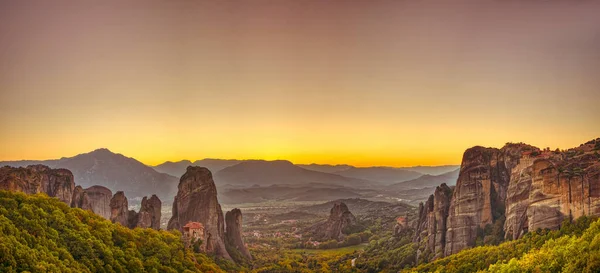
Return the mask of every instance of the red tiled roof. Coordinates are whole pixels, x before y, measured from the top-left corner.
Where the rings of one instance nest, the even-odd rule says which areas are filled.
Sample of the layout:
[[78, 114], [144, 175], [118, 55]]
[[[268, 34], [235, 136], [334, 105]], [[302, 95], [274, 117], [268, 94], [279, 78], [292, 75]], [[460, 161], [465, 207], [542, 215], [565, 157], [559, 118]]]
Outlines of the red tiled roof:
[[197, 229], [203, 228], [203, 225], [201, 223], [197, 222], [188, 222], [184, 227], [184, 228]]

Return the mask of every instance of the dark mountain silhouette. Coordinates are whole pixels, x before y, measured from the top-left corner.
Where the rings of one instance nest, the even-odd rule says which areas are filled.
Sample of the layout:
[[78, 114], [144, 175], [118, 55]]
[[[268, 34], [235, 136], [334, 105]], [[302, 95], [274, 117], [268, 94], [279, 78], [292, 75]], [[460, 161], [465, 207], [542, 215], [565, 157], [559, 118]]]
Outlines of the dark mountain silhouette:
[[450, 186], [455, 185], [458, 178], [459, 173], [460, 169], [458, 168], [454, 170], [440, 175], [430, 175], [426, 174], [414, 179], [392, 184], [386, 188], [393, 191], [405, 190], [410, 189], [419, 189], [439, 186], [444, 183]]
[[398, 182], [403, 181], [414, 179], [423, 175], [423, 174], [418, 172], [388, 167], [352, 167], [346, 170], [333, 173], [342, 176], [360, 179], [379, 182], [383, 184], [390, 184]]
[[147, 166], [133, 158], [126, 157], [120, 154], [114, 153], [107, 149], [98, 149], [94, 151], [67, 158], [66, 157], [56, 160], [0, 162], [0, 165], [6, 165], [17, 167], [34, 163], [47, 165], [52, 168], [62, 168], [70, 170], [73, 174], [75, 179], [75, 183], [85, 188], [97, 185], [103, 186], [108, 188], [115, 192], [120, 190], [124, 192], [127, 196], [134, 197], [156, 194], [163, 200], [167, 200], [171, 199], [177, 189], [178, 178], [170, 175], [158, 172], [152, 168]]
[[378, 184], [368, 180], [345, 177], [336, 174], [326, 173], [308, 170], [297, 166], [288, 161], [280, 160], [273, 161], [255, 160], [248, 160], [226, 168], [220, 171], [215, 174], [215, 182], [219, 185], [243, 185], [248, 187], [255, 185], [264, 186], [276, 184], [301, 185], [307, 185], [311, 183], [317, 183], [342, 186], [362, 188]]
[[188, 166], [198, 166], [208, 168], [213, 174], [227, 167], [232, 166], [243, 161], [241, 160], [236, 160], [214, 159], [203, 159], [192, 162], [188, 160], [183, 160], [175, 162], [168, 161], [152, 167], [157, 171], [168, 174], [177, 177], [181, 177], [185, 173]]
[[401, 167], [397, 169], [408, 170], [418, 172], [424, 174], [435, 175], [439, 175], [454, 171], [455, 170], [460, 168], [460, 165], [442, 165], [438, 166], [423, 166]]
[[354, 166], [343, 164], [336, 165], [322, 164], [317, 164], [313, 163], [311, 164], [296, 164], [297, 166], [310, 170], [329, 173], [333, 173], [347, 170], [353, 167]]
[[[390, 169], [410, 171], [421, 173], [421, 174], [438, 175], [458, 169], [461, 165], [444, 165], [440, 166], [424, 166], [402, 167], [390, 167], [382, 166], [364, 167], [360, 169], [366, 169], [382, 170], [386, 172]], [[316, 164], [296, 164], [299, 166], [306, 169], [323, 172], [333, 173], [337, 173], [348, 170], [352, 168], [358, 168], [352, 165], [342, 164], [337, 165], [321, 164]]]

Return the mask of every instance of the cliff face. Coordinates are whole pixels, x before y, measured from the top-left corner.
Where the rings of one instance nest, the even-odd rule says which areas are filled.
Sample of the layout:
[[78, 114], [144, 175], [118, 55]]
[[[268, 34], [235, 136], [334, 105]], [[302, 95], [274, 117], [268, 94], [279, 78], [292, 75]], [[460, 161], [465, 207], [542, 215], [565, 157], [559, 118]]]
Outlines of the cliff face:
[[501, 149], [478, 147], [469, 148], [464, 154], [459, 176], [453, 195], [449, 211], [448, 224], [446, 239], [445, 255], [454, 254], [468, 247], [474, 246], [478, 229], [504, 218], [507, 194], [511, 175], [514, 169], [524, 167], [520, 163], [522, 152], [526, 150], [540, 150], [525, 144], [509, 144]]
[[246, 247], [242, 238], [242, 212], [236, 208], [227, 212], [225, 216], [226, 228], [225, 236], [226, 242], [229, 246], [234, 248], [238, 251], [247, 259], [251, 260], [252, 256]]
[[111, 212], [110, 220], [114, 223], [118, 223], [126, 227], [130, 227], [129, 220], [128, 200], [122, 191], [118, 191], [112, 198], [110, 202], [110, 206]]
[[202, 223], [205, 229], [205, 241], [203, 245], [204, 250], [209, 253], [215, 253], [217, 256], [231, 259], [225, 247], [224, 240], [224, 222], [222, 210], [217, 198], [217, 190], [210, 171], [203, 167], [197, 167], [189, 166], [186, 172], [181, 178], [178, 187], [178, 191], [173, 204], [173, 214], [168, 224], [168, 229], [177, 229], [181, 231], [183, 226], [189, 222], [193, 221]]
[[111, 190], [102, 186], [93, 186], [84, 190], [81, 186], [75, 186], [73, 175], [69, 170], [63, 169], [52, 169], [43, 165], [32, 165], [25, 168], [4, 167], [0, 168], [0, 190], [19, 191], [29, 194], [44, 193], [51, 197], [55, 197], [66, 203], [72, 207], [90, 210], [104, 218], [131, 228], [138, 227], [150, 227], [156, 229], [160, 229], [161, 206], [161, 202], [155, 194], [149, 199], [144, 197], [139, 214], [133, 211], [128, 211], [128, 203], [127, 199], [122, 191], [117, 192], [113, 197]]
[[93, 212], [101, 216], [106, 219], [110, 220], [111, 214], [111, 209], [110, 204], [112, 196], [112, 192], [108, 188], [101, 186], [93, 186], [84, 190], [89, 199], [91, 208]]
[[431, 259], [435, 259], [443, 257], [446, 243], [446, 234], [448, 213], [453, 190], [445, 184], [436, 187], [434, 194], [430, 196], [428, 200], [424, 206], [420, 206], [419, 213], [419, 219], [416, 223], [416, 228], [415, 237], [412, 241], [420, 242], [423, 250], [419, 255], [418, 259], [427, 261]]
[[7, 166], [0, 168], [0, 190], [19, 191], [28, 194], [44, 193], [51, 197], [55, 197], [64, 202], [70, 205], [72, 201], [75, 185], [73, 175], [69, 170], [63, 169], [52, 169], [43, 165], [31, 165], [25, 168], [15, 168]]
[[142, 201], [140, 211], [136, 214], [137, 219], [136, 219], [134, 227], [151, 228], [158, 230], [160, 228], [161, 210], [162, 203], [160, 199], [156, 195], [152, 195], [150, 199], [144, 197]]
[[92, 209], [91, 202], [84, 189], [80, 186], [76, 186], [74, 190], [73, 195], [70, 206], [76, 208], [81, 208], [81, 209], [93, 211]]
[[[445, 191], [438, 188], [425, 204], [420, 204], [419, 215], [415, 227], [415, 241], [427, 242], [425, 248], [421, 248], [427, 257], [437, 258], [456, 253], [466, 248], [474, 246], [477, 240], [482, 240], [485, 244], [487, 239], [503, 235], [510, 239], [517, 239], [527, 232], [542, 228], [557, 229], [564, 219], [574, 219], [586, 215], [600, 215], [600, 157], [596, 142], [600, 142], [600, 138], [566, 151], [556, 151], [544, 150], [525, 144], [508, 144], [501, 149], [478, 147], [471, 148], [464, 153], [458, 180], [449, 202], [447, 218], [444, 223]], [[488, 224], [500, 231], [492, 234], [480, 234]]]

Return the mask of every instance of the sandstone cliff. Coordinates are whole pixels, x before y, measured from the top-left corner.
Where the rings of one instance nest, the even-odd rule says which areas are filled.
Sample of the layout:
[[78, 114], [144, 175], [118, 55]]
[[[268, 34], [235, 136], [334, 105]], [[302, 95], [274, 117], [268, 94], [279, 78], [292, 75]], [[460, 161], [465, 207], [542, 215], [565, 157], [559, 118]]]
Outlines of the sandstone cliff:
[[112, 192], [108, 188], [101, 186], [93, 186], [84, 190], [89, 199], [91, 208], [93, 212], [101, 216], [106, 219], [110, 220], [111, 215], [111, 211], [110, 204], [112, 196]]
[[[565, 219], [571, 220], [586, 215], [600, 216], [600, 161], [599, 148], [600, 139], [596, 139], [578, 147], [564, 151], [541, 150], [535, 147], [521, 143], [515, 144], [510, 143], [500, 149], [479, 147], [470, 148], [464, 153], [457, 184], [448, 203], [446, 203], [448, 191], [439, 187], [426, 203], [420, 205], [418, 218], [415, 225], [415, 241], [421, 242], [420, 259], [437, 258], [456, 253], [466, 248], [485, 243], [498, 243], [502, 238], [517, 239], [527, 232], [542, 228], [557, 229]], [[449, 211], [445, 214], [446, 205]]]
[[251, 260], [252, 256], [246, 247], [242, 238], [242, 215], [241, 210], [236, 208], [227, 212], [225, 216], [226, 228], [225, 236], [226, 242], [230, 248], [233, 248], [240, 252], [240, 254], [244, 256], [244, 258]]
[[168, 229], [177, 229], [181, 231], [183, 226], [191, 221], [199, 222], [203, 224], [205, 229], [205, 239], [202, 248], [208, 253], [215, 253], [217, 256], [232, 259], [225, 248], [224, 239], [224, 222], [222, 210], [217, 198], [217, 190], [210, 171], [203, 167], [188, 166], [186, 173], [181, 178], [178, 187], [178, 192], [173, 203], [172, 216], [168, 224]]
[[90, 201], [88, 196], [84, 189], [80, 186], [76, 186], [74, 190], [72, 200], [70, 206], [74, 208], [81, 208], [81, 209], [93, 211], [92, 208], [91, 201]]
[[111, 212], [110, 220], [114, 223], [118, 223], [126, 227], [130, 227], [129, 220], [128, 200], [122, 191], [118, 191], [112, 198], [110, 202], [110, 206]]
[[422, 247], [417, 259], [427, 261], [439, 258], [444, 256], [444, 252], [446, 241], [447, 218], [453, 190], [445, 184], [443, 184], [437, 187], [433, 195], [431, 195], [425, 205], [420, 204], [418, 219], [415, 229], [415, 237], [412, 241], [419, 242]]
[[156, 195], [152, 195], [150, 199], [144, 197], [141, 203], [141, 207], [139, 213], [135, 214], [136, 219], [134, 227], [151, 228], [156, 229], [160, 229], [161, 209], [162, 203], [160, 199]]
[[51, 197], [55, 197], [69, 205], [71, 204], [75, 187], [73, 175], [69, 170], [63, 169], [52, 169], [43, 165], [31, 165], [24, 168], [15, 168], [7, 166], [0, 168], [0, 190], [17, 191], [29, 194], [44, 193]]

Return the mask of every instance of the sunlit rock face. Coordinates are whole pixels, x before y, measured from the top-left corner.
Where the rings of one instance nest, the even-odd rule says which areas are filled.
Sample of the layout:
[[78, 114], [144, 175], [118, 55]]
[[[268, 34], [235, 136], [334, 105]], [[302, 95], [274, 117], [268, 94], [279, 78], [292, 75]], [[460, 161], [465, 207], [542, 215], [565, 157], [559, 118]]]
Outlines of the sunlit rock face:
[[139, 213], [135, 216], [137, 217], [134, 227], [151, 228], [158, 230], [160, 228], [161, 210], [162, 203], [160, 199], [156, 195], [152, 195], [151, 198], [144, 197], [141, 203], [141, 207]]
[[31, 165], [24, 168], [16, 168], [7, 166], [0, 168], [0, 190], [16, 191], [28, 194], [44, 193], [51, 197], [55, 197], [69, 205], [71, 204], [75, 187], [73, 175], [69, 170], [63, 169], [52, 169], [44, 165]]
[[93, 212], [101, 216], [106, 219], [110, 220], [111, 214], [111, 209], [110, 204], [112, 197], [112, 193], [108, 188], [101, 186], [93, 186], [84, 190], [88, 197]]
[[[582, 216], [600, 215], [600, 156], [595, 149], [598, 139], [565, 151], [556, 151], [544, 150], [525, 144], [508, 144], [501, 149], [474, 147], [465, 151], [458, 180], [451, 199], [447, 222], [445, 255], [454, 254], [466, 248], [474, 246], [478, 235], [477, 230], [489, 224], [500, 224], [504, 221], [503, 229], [506, 239], [517, 239], [529, 231], [546, 228], [557, 229], [565, 219], [573, 220]], [[423, 215], [420, 215], [418, 231], [423, 233]], [[432, 227], [425, 233], [431, 237]], [[430, 248], [437, 246], [430, 242]], [[422, 208], [427, 212], [427, 204]]]
[[229, 246], [234, 248], [238, 251], [247, 259], [251, 260], [253, 258], [245, 245], [242, 236], [242, 226], [243, 220], [242, 213], [240, 209], [236, 208], [227, 212], [225, 216], [226, 230], [225, 234], [226, 242]]
[[201, 167], [189, 166], [184, 174], [181, 178], [178, 187], [178, 192], [173, 203], [172, 216], [168, 224], [168, 229], [177, 229], [182, 231], [183, 226], [190, 222], [199, 222], [204, 226], [205, 240], [203, 247], [207, 253], [213, 253], [220, 257], [231, 259], [231, 258], [225, 247], [224, 240], [224, 219], [221, 207], [217, 199], [217, 190], [211, 173], [207, 168]]
[[425, 205], [421, 204], [419, 211], [419, 217], [416, 223], [416, 231], [413, 241], [421, 243], [419, 261], [425, 262], [439, 258], [444, 256], [444, 251], [446, 242], [447, 218], [453, 190], [445, 184], [443, 184], [437, 187], [433, 195], [431, 195]]
[[126, 197], [122, 191], [118, 191], [112, 198], [110, 202], [110, 206], [111, 212], [110, 220], [114, 223], [118, 223], [126, 227], [130, 227], [129, 218], [128, 201]]

